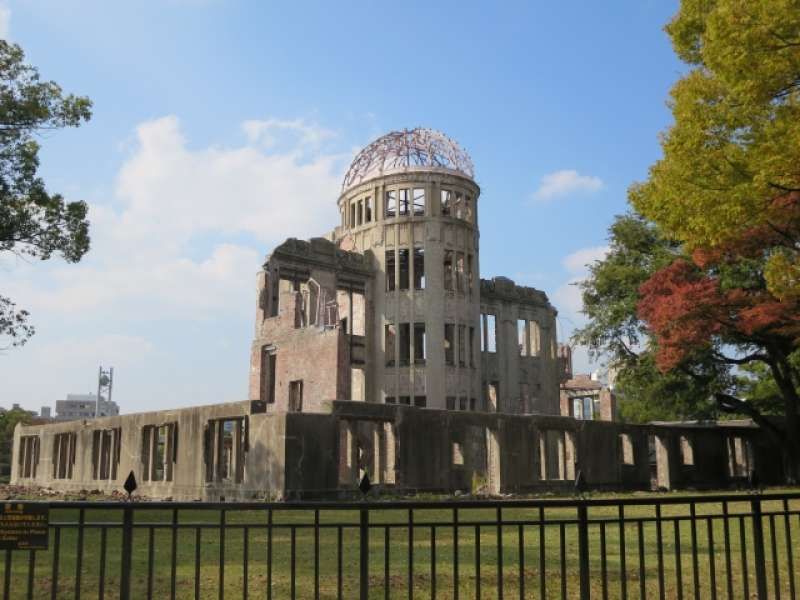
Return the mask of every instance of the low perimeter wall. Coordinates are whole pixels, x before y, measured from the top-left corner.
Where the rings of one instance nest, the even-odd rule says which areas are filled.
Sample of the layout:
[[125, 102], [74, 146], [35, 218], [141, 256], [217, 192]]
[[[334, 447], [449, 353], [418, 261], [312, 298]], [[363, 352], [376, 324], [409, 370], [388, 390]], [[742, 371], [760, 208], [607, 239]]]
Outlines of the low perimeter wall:
[[740, 487], [754, 469], [763, 484], [782, 483], [780, 447], [762, 430], [745, 421], [710, 424], [630, 425], [600, 421], [580, 421], [561, 416], [503, 414], [422, 409], [406, 406], [337, 401], [325, 404], [326, 413], [269, 413], [261, 402], [241, 402], [15, 428], [11, 483], [71, 492], [89, 490], [122, 491], [123, 483], [132, 471], [138, 483], [137, 494], [156, 498], [222, 500], [341, 497], [357, 494], [358, 483], [366, 473], [379, 491], [400, 493], [430, 492], [506, 494], [572, 490], [579, 472], [588, 489], [612, 490]]

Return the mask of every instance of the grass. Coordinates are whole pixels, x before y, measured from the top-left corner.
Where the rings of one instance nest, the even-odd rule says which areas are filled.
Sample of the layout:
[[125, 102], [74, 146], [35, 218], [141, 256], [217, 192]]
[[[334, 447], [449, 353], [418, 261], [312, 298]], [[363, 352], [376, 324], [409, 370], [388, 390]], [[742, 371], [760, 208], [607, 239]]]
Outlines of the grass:
[[[520, 578], [527, 598], [538, 597], [543, 582], [547, 599], [561, 597], [562, 584], [568, 598], [578, 597], [578, 542], [574, 508], [554, 508], [545, 510], [546, 526], [522, 524], [539, 519], [538, 509], [503, 509], [504, 526], [500, 530], [490, 522], [497, 516], [493, 509], [460, 509], [458, 545], [459, 597], [474, 599], [479, 582], [482, 598], [498, 598], [498, 561], [502, 557], [504, 598], [520, 598]], [[221, 541], [219, 510], [179, 510], [176, 543], [176, 597], [194, 598], [196, 581], [202, 598], [217, 598], [220, 587], [220, 549], [224, 541], [225, 566], [222, 587], [225, 598], [242, 598], [246, 589], [250, 598], [266, 598], [267, 570], [266, 512], [231, 510], [226, 517], [227, 528]], [[370, 512], [369, 568], [370, 598], [384, 598], [387, 581], [391, 598], [409, 598], [409, 583], [416, 598], [429, 598], [435, 580], [437, 598], [454, 598], [454, 540], [451, 510], [414, 510], [414, 540], [408, 540], [408, 510], [386, 510]], [[698, 503], [695, 538], [699, 598], [710, 598], [712, 585], [724, 599], [730, 581], [731, 597], [752, 596], [756, 590], [752, 518], [735, 516], [750, 512], [749, 496], [742, 496], [742, 501], [729, 502], [727, 537], [730, 550], [730, 567], [725, 554], [726, 529], [720, 503]], [[314, 597], [314, 511], [282, 510], [274, 512], [272, 568], [273, 599], [291, 598], [291, 554], [295, 550], [295, 596], [302, 599]], [[131, 574], [132, 598], [146, 598], [149, 585], [155, 598], [168, 598], [171, 584], [172, 545], [171, 510], [136, 511]], [[359, 597], [359, 515], [357, 511], [320, 511], [319, 556], [321, 598], [337, 598], [339, 534], [341, 530], [342, 598]], [[97, 598], [101, 567], [104, 571], [106, 598], [117, 598], [120, 578], [121, 510], [112, 509], [86, 509], [80, 588], [82, 598]], [[800, 499], [789, 501], [790, 519], [767, 514], [784, 510], [781, 501], [763, 501], [763, 532], [769, 597], [787, 596], [800, 559]], [[628, 598], [659, 597], [658, 533], [653, 506], [626, 507], [625, 548], [625, 572]], [[691, 522], [670, 519], [689, 516], [688, 504], [663, 506], [661, 532], [662, 563], [665, 598], [676, 598], [679, 569], [684, 598], [694, 598], [693, 536]], [[77, 578], [78, 532], [67, 526], [51, 531], [49, 550], [36, 553], [32, 596], [49, 599], [52, 587], [54, 546], [59, 535], [58, 598], [74, 597]], [[589, 547], [592, 597], [603, 598], [602, 572], [605, 567], [608, 598], [622, 597], [620, 530], [617, 522], [589, 526]], [[30, 552], [13, 552], [11, 575], [11, 598], [26, 598]], [[51, 523], [76, 524], [78, 511], [51, 508]], [[597, 507], [589, 509], [589, 519], [617, 518], [617, 507]], [[387, 528], [389, 537], [389, 577], [385, 576]], [[606, 549], [605, 566], [600, 556], [603, 541]], [[413, 568], [409, 567], [409, 548], [413, 548]], [[152, 547], [152, 580], [148, 567]], [[0, 559], [0, 581], [6, 575]], [[676, 553], [676, 521], [680, 552]], [[745, 552], [740, 540], [745, 535]]]

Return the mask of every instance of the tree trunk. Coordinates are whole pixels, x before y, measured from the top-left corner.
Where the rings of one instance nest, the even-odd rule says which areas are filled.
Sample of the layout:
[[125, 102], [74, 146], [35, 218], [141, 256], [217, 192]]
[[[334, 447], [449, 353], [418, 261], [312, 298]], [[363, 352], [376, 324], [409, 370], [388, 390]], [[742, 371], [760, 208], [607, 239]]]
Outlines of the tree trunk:
[[775, 363], [769, 363], [774, 378], [784, 399], [784, 410], [785, 442], [783, 449], [784, 475], [787, 484], [796, 485], [800, 480], [800, 423], [798, 419], [798, 405], [800, 405], [800, 397], [794, 385], [792, 370], [785, 356], [780, 356]]

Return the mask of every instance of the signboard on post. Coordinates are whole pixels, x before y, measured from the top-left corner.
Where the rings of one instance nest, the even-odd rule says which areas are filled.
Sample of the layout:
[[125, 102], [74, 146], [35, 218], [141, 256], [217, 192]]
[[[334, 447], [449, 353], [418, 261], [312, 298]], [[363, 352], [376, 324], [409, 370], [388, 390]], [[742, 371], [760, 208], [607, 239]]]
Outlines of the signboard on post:
[[49, 507], [45, 504], [8, 502], [0, 504], [0, 550], [44, 550], [48, 548]]

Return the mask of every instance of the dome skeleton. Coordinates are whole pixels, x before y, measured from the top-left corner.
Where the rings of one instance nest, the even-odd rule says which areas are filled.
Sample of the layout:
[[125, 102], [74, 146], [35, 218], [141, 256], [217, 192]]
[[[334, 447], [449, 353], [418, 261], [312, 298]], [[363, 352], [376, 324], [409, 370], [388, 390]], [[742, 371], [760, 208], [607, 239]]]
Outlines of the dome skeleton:
[[469, 155], [454, 141], [438, 131], [424, 128], [391, 132], [377, 139], [362, 150], [352, 162], [343, 180], [342, 192], [372, 177], [414, 168], [430, 168], [450, 170], [470, 178], [474, 178], [474, 167]]

